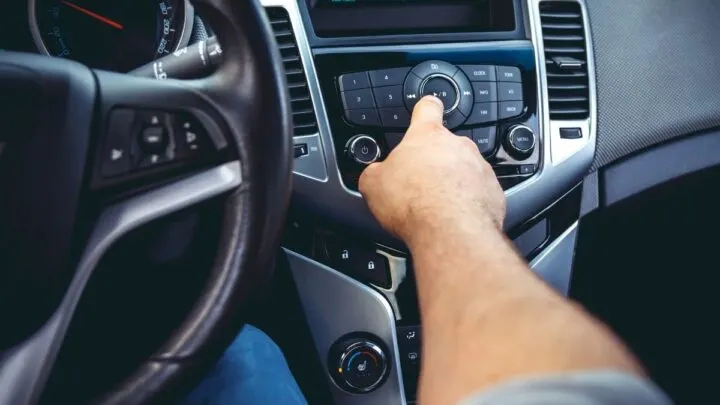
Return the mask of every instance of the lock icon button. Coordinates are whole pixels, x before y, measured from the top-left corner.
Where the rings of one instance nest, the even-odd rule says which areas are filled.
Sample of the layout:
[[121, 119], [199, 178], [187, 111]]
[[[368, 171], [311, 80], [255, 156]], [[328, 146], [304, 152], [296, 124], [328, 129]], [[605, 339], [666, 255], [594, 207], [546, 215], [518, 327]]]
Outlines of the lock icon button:
[[375, 268], [375, 262], [373, 261], [369, 261], [367, 266], [368, 270], [374, 270]]
[[342, 251], [341, 256], [342, 259], [345, 260], [349, 259], [350, 255], [348, 250], [346, 249]]

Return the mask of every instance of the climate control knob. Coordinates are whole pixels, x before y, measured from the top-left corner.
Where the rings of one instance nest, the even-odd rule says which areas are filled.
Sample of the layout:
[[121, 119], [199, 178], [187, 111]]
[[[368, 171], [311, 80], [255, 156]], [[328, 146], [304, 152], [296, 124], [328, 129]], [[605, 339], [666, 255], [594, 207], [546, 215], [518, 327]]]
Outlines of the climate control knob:
[[536, 145], [536, 136], [531, 129], [523, 125], [517, 125], [510, 128], [507, 132], [505, 140], [505, 145], [509, 154], [517, 159], [522, 160], [528, 158], [533, 152]]
[[357, 163], [363, 165], [369, 165], [379, 160], [381, 156], [381, 150], [377, 141], [373, 138], [367, 135], [356, 135], [349, 139], [346, 145], [346, 154]]
[[388, 375], [388, 363], [385, 353], [379, 346], [368, 339], [357, 338], [342, 341], [337, 343], [330, 355], [330, 370], [337, 384], [346, 391], [359, 394], [372, 391], [380, 386]]

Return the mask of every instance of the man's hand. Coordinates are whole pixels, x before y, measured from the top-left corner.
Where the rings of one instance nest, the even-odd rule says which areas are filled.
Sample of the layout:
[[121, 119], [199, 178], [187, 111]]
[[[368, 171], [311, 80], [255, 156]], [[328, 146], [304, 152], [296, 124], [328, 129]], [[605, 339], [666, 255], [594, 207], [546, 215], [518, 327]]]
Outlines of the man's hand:
[[471, 394], [503, 381], [525, 376], [603, 369], [618, 370], [642, 375], [642, 369], [619, 340], [601, 324], [559, 296], [530, 271], [523, 258], [519, 257], [501, 230], [505, 209], [504, 195], [490, 167], [470, 140], [453, 135], [442, 126], [443, 105], [438, 99], [427, 97], [417, 103], [410, 128], [402, 142], [384, 162], [370, 165], [360, 178], [360, 189], [380, 223], [405, 241], [412, 255], [423, 329], [423, 359], [418, 398], [423, 405], [454, 404]]
[[505, 213], [505, 201], [504, 194], [490, 166], [483, 158], [472, 140], [453, 134], [442, 126], [443, 106], [440, 100], [430, 95], [419, 101], [414, 110], [411, 124], [403, 140], [384, 162], [370, 165], [360, 177], [359, 188], [374, 215], [385, 228], [410, 244], [413, 235], [425, 234], [441, 227], [449, 228], [467, 226], [468, 219], [479, 219], [485, 223], [475, 225], [501, 228]]

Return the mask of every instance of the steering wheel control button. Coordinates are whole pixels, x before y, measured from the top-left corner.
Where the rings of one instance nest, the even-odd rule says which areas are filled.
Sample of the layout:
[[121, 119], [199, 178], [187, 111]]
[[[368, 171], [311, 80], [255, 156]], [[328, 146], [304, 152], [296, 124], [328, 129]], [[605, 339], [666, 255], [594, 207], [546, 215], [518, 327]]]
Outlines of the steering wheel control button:
[[533, 131], [528, 127], [521, 125], [516, 125], [518, 126], [511, 127], [507, 133], [506, 141], [506, 145], [508, 148], [508, 152], [514, 157], [521, 159], [526, 158], [532, 154], [536, 144], [536, 137]]
[[497, 66], [497, 81], [502, 82], [521, 82], [522, 80], [520, 69], [516, 67], [504, 66]]
[[132, 110], [126, 109], [115, 109], [110, 114], [108, 130], [101, 153], [100, 166], [100, 172], [103, 177], [111, 177], [121, 175], [130, 171], [131, 167], [131, 160], [130, 149], [132, 128], [135, 118], [135, 114]]
[[403, 106], [398, 108], [380, 109], [380, 118], [383, 126], [389, 128], [405, 128], [409, 127], [410, 121], [410, 116], [407, 110]]
[[369, 72], [371, 82], [373, 87], [378, 87], [396, 85], [402, 85], [410, 69], [406, 67], [399, 68], [395, 68], [378, 70], [374, 70]]
[[377, 106], [379, 108], [396, 107], [403, 106], [403, 86], [399, 85], [395, 86], [391, 86], [376, 88], [373, 89], [373, 91]]
[[449, 114], [457, 109], [459, 102], [459, 89], [457, 83], [451, 78], [442, 74], [434, 74], [425, 79], [421, 85], [421, 95], [424, 96], [431, 95], [437, 97], [443, 102], [445, 109], [445, 114]]
[[408, 110], [411, 111], [413, 110], [415, 105], [421, 97], [420, 92], [420, 87], [422, 83], [422, 79], [418, 77], [418, 76], [411, 72], [406, 78], [405, 83], [403, 87], [403, 97], [405, 101], [405, 105]]
[[360, 109], [375, 108], [375, 104], [372, 93], [371, 89], [361, 89], [341, 93], [344, 106], [346, 110], [356, 109]]
[[485, 124], [495, 122], [498, 120], [498, 116], [497, 103], [478, 103], [474, 105], [473, 110], [467, 120], [467, 125]]
[[496, 83], [488, 82], [473, 82], [472, 85], [476, 103], [485, 103], [494, 102], [498, 101], [498, 99]]
[[[341, 348], [339, 356], [331, 352], [331, 369], [336, 381], [341, 388], [349, 392], [359, 394], [371, 392], [383, 383], [388, 373], [388, 362], [384, 351], [376, 344], [368, 339], [359, 338], [336, 344]], [[337, 356], [336, 363], [332, 364], [334, 356]]]
[[212, 144], [204, 127], [195, 117], [188, 113], [180, 114], [176, 117], [173, 129], [177, 150], [178, 158], [184, 159], [188, 159], [200, 156], [213, 150]]
[[381, 155], [381, 150], [376, 140], [368, 135], [357, 135], [348, 140], [346, 147], [346, 152], [350, 158], [351, 158], [357, 163], [363, 165], [368, 165], [379, 160]]
[[350, 123], [363, 126], [380, 126], [380, 121], [377, 110], [373, 109], [357, 109], [353, 110], [347, 110], [345, 113], [347, 118]]
[[499, 119], [503, 120], [513, 118], [519, 116], [523, 114], [524, 106], [522, 101], [507, 101], [498, 103]]
[[141, 148], [148, 153], [162, 153], [167, 148], [168, 142], [168, 135], [164, 126], [160, 125], [154, 125], [152, 126], [148, 126], [143, 129], [141, 133], [140, 140]]
[[476, 128], [472, 130], [472, 139], [477, 145], [480, 152], [485, 158], [492, 156], [495, 151], [496, 145], [496, 127], [491, 127]]
[[467, 76], [472, 82], [492, 82], [496, 81], [496, 71], [495, 66], [489, 65], [461, 65], [460, 68]]
[[446, 128], [451, 129], [455, 128], [461, 125], [466, 121], [466, 118], [460, 111], [456, 110], [446, 115], [443, 120], [443, 124]]
[[367, 72], [360, 72], [356, 73], [353, 73], [341, 75], [339, 79], [339, 87], [342, 92], [366, 88], [370, 88], [370, 83]]

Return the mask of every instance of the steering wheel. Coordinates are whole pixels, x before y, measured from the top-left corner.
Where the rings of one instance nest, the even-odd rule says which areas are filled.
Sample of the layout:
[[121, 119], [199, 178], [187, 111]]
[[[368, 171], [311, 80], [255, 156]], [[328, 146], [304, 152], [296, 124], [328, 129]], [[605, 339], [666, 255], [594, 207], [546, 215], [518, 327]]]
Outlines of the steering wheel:
[[[120, 237], [146, 223], [213, 198], [224, 198], [224, 210], [217, 254], [204, 289], [183, 322], [156, 353], [110, 393], [97, 401], [102, 404], [142, 403], [170, 398], [181, 386], [220, 356], [243, 324], [237, 315], [268, 267], [276, 251], [291, 190], [291, 163], [292, 123], [282, 62], [267, 17], [257, 0], [193, 0], [194, 6], [213, 27], [223, 48], [223, 63], [208, 77], [191, 81], [153, 80], [91, 69], [71, 61], [25, 53], [0, 52], [0, 120], [5, 126], [0, 134], [0, 322], [0, 404], [35, 404], [43, 392], [83, 290], [103, 255]], [[54, 305], [40, 322], [31, 326], [13, 321], [33, 311], [30, 297], [47, 292], [47, 284], [64, 285]], [[86, 212], [98, 212], [90, 221]], [[190, 358], [208, 361], [184, 363]]]

